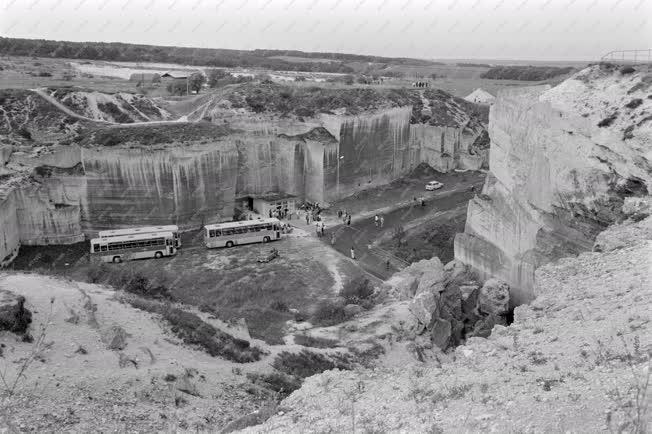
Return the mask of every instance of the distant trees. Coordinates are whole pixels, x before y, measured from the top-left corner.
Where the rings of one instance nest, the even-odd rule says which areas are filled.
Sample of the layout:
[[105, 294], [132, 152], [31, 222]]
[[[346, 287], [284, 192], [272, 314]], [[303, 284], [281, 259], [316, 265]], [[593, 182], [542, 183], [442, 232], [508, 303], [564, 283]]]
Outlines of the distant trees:
[[172, 95], [181, 96], [187, 93], [188, 87], [188, 86], [185, 80], [174, 80], [167, 85], [167, 91]]
[[346, 75], [343, 80], [346, 85], [353, 85], [354, 83], [354, 77], [351, 75]]
[[297, 76], [296, 78], [295, 76], [295, 81], [298, 82], [304, 82], [306, 81], [306, 77], [302, 76]]
[[510, 66], [501, 66], [493, 67], [479, 77], [489, 79], [510, 80], [533, 81], [540, 81], [545, 80], [572, 72], [575, 69], [571, 67], [533, 66], [519, 66], [514, 65]]
[[199, 93], [199, 92], [206, 81], [206, 77], [201, 73], [200, 72], [196, 72], [191, 75], [188, 79], [188, 86], [190, 90]]
[[221, 69], [209, 69], [207, 72], [207, 82], [209, 87], [213, 88], [218, 86], [219, 81], [231, 76], [230, 74], [225, 71]]

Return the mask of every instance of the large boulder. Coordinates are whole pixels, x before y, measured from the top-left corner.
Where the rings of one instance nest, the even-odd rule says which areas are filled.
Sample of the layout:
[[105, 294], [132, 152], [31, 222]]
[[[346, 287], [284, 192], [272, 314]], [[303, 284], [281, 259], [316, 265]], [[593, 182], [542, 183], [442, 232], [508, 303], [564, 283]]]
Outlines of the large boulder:
[[16, 333], [25, 333], [32, 320], [32, 315], [30, 311], [24, 307], [25, 297], [13, 293], [7, 290], [0, 289], [0, 330], [5, 330]]
[[106, 344], [108, 349], [115, 350], [123, 350], [127, 345], [127, 333], [122, 327], [117, 325], [113, 325], [108, 329], [104, 333], [104, 340]]
[[416, 295], [410, 303], [408, 309], [415, 318], [420, 328], [422, 329], [429, 326], [433, 319], [433, 315], [438, 311], [438, 302], [439, 298], [431, 292], [425, 291]]
[[503, 315], [507, 313], [509, 309], [509, 305], [510, 295], [509, 291], [510, 287], [505, 281], [493, 278], [486, 281], [479, 293], [478, 302], [479, 311], [486, 315]]
[[447, 349], [451, 343], [452, 329], [452, 325], [450, 321], [438, 318], [432, 322], [430, 333], [431, 337], [432, 343], [439, 348], [443, 350]]

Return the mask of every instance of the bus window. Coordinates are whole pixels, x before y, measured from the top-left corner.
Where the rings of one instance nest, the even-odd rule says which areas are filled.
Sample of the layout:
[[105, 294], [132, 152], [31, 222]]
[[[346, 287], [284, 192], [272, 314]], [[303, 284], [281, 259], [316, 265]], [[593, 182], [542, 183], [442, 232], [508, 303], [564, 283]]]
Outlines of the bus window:
[[209, 237], [213, 237], [217, 236], [215, 234], [216, 231], [214, 230], [210, 230], [209, 233]]
[[93, 252], [99, 252], [100, 248], [100, 245], [98, 244], [94, 244], [93, 247]]
[[219, 230], [215, 230], [215, 236], [218, 237], [222, 235], [221, 231]]
[[267, 230], [273, 230], [273, 226], [272, 224], [268, 224], [267, 226]]
[[101, 251], [107, 251], [107, 247], [106, 245], [102, 245], [101, 247]]

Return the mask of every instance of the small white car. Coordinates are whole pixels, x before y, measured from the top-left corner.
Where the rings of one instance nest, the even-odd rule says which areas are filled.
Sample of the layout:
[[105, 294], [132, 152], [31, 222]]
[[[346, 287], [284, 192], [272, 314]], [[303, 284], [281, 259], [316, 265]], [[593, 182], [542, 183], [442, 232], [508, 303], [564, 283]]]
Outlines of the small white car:
[[443, 185], [441, 182], [435, 181], [431, 181], [426, 184], [425, 188], [427, 191], [431, 191], [439, 189], [443, 187]]

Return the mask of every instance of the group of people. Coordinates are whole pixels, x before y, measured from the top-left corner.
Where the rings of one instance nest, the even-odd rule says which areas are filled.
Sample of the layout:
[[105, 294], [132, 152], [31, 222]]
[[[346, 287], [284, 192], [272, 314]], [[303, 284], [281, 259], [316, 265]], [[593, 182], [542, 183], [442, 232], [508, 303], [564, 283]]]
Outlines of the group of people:
[[288, 208], [282, 209], [280, 207], [274, 210], [270, 209], [269, 212], [269, 217], [271, 218], [286, 219], [291, 220], [291, 216], [293, 216], [289, 212]]
[[315, 222], [315, 224], [317, 237], [320, 237], [324, 236], [325, 229], [325, 225], [323, 221], [321, 219]]
[[384, 224], [384, 216], [380, 215], [375, 215], [374, 218], [374, 223], [377, 228], [383, 228]]
[[338, 210], [337, 214], [339, 219], [342, 219], [343, 223], [344, 223], [348, 226], [352, 225], [351, 224], [351, 215], [347, 210], [343, 210], [339, 209]]

